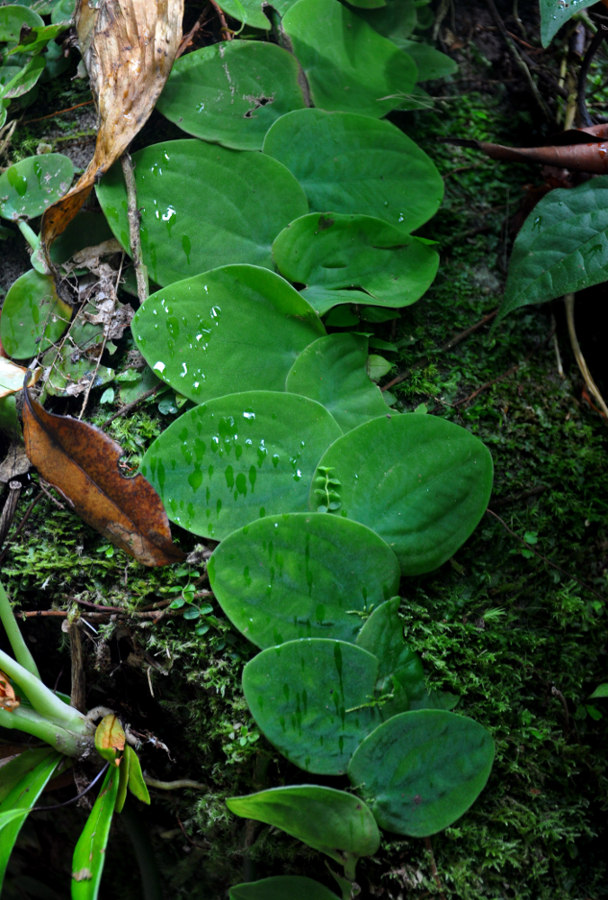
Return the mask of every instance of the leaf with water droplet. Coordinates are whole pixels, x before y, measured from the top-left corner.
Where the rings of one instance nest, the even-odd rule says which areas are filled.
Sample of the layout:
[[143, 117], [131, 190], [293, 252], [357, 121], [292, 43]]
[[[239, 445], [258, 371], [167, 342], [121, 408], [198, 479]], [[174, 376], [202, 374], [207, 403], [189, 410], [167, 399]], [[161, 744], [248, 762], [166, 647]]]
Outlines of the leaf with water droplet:
[[41, 354], [65, 333], [72, 315], [72, 308], [58, 296], [54, 280], [49, 275], [43, 275], [32, 269], [21, 276], [12, 284], [5, 298], [0, 317], [0, 338], [7, 354], [16, 359], [30, 359], [35, 356]]
[[69, 158], [59, 153], [49, 153], [26, 158], [5, 169], [0, 176], [0, 216], [12, 220], [32, 218], [39, 215], [67, 191], [72, 181], [74, 166]]

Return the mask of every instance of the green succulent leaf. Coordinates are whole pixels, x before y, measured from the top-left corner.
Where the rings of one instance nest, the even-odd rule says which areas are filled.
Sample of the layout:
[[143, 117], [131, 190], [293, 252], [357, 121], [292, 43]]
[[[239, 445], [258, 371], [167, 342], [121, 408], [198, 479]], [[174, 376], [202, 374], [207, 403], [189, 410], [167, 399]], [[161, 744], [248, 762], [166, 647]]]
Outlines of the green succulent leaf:
[[244, 265], [222, 267], [173, 284], [148, 297], [132, 319], [132, 332], [139, 349], [155, 374], [196, 403], [233, 392], [236, 379], [252, 389], [283, 390], [287, 373], [301, 351], [325, 331], [315, 311], [286, 281], [267, 269]]
[[263, 648], [301, 637], [329, 637], [354, 642], [368, 612], [398, 590], [400, 572], [396, 556], [376, 534], [358, 523], [319, 513], [290, 513], [260, 519], [229, 535], [215, 550], [208, 564], [209, 579], [216, 598], [231, 621], [249, 640]]
[[303, 876], [275, 876], [255, 882], [245, 883], [229, 888], [229, 900], [286, 900], [287, 896], [291, 900], [338, 900], [337, 896], [327, 888], [319, 883]]
[[399, 308], [412, 304], [426, 292], [436, 275], [439, 259], [437, 252], [427, 241], [411, 236], [405, 236], [399, 228], [379, 219], [367, 216], [313, 213], [291, 222], [276, 238], [272, 247], [272, 253], [279, 272], [290, 281], [305, 285], [303, 295], [319, 313], [323, 314], [335, 305], [348, 302]]
[[[271, 245], [278, 232], [290, 221], [308, 211], [306, 199], [301, 188], [288, 170], [274, 159], [255, 151], [237, 151], [195, 140], [185, 139], [153, 145], [133, 154], [138, 205], [141, 215], [141, 235], [142, 255], [150, 276], [158, 284], [165, 285], [225, 264], [244, 263], [272, 268]], [[128, 252], [129, 244], [126, 191], [120, 166], [113, 166], [97, 187], [98, 198], [114, 234]]]
[[332, 415], [319, 404], [299, 395], [269, 391], [250, 391], [216, 398], [188, 411], [169, 426], [150, 447], [142, 460], [141, 472], [156, 488], [171, 520], [196, 534], [220, 540], [233, 531], [260, 517], [286, 512], [306, 511], [308, 488], [317, 462], [325, 449], [341, 432]]
[[7, 4], [0, 7], [0, 43], [6, 43], [11, 45], [19, 43], [21, 32], [24, 26], [31, 29], [38, 27], [44, 26], [44, 21], [38, 13], [31, 9], [29, 9], [27, 4]]
[[487, 782], [494, 758], [494, 743], [488, 731], [474, 720], [443, 710], [415, 710], [399, 714], [380, 725], [366, 737], [355, 751], [348, 767], [348, 776], [369, 804], [380, 827], [392, 832], [417, 837], [426, 837], [446, 828], [455, 821], [470, 807]]
[[437, 213], [443, 194], [443, 182], [433, 162], [416, 144], [391, 123], [352, 113], [342, 112], [329, 113], [319, 109], [304, 109], [289, 112], [276, 121], [267, 132], [263, 147], [264, 153], [280, 161], [291, 171], [306, 193], [312, 211], [363, 215], [375, 217], [390, 223], [407, 235]]
[[[376, 419], [359, 426], [334, 442], [319, 461], [319, 470], [329, 469], [340, 485], [338, 514], [362, 522], [375, 530], [396, 552], [404, 575], [416, 575], [430, 571], [449, 559], [471, 534], [486, 509], [492, 486], [492, 461], [489, 452], [480, 440], [461, 427], [433, 416], [410, 413]], [[311, 509], [317, 508], [319, 499], [315, 485], [316, 475], [311, 492]]]
[[359, 857], [372, 855], [378, 850], [380, 839], [376, 822], [370, 810], [358, 797], [340, 790], [314, 785], [297, 785], [267, 790], [245, 796], [228, 798], [226, 804], [232, 812], [244, 818], [250, 818], [281, 829], [311, 847], [324, 853], [337, 862], [342, 863], [344, 852]]
[[0, 319], [0, 339], [7, 354], [16, 359], [29, 359], [43, 352], [64, 334], [68, 326], [72, 313], [71, 307], [58, 297], [54, 280], [51, 276], [43, 275], [32, 269], [18, 278], [9, 289], [5, 298]]
[[253, 150], [261, 148], [266, 131], [275, 120], [288, 111], [305, 106], [302, 90], [298, 82], [298, 65], [294, 56], [275, 44], [256, 41], [232, 40], [211, 45], [177, 59], [157, 105], [160, 112], [186, 132], [202, 139], [238, 149]]
[[45, 59], [41, 56], [35, 56], [22, 67], [10, 66], [3, 66], [0, 72], [0, 108], [11, 99], [27, 94], [38, 82], [45, 68]]
[[32, 218], [39, 215], [49, 206], [65, 194], [71, 185], [74, 169], [72, 161], [67, 157], [59, 153], [50, 153], [24, 159], [7, 168], [0, 176], [0, 216], [12, 220]]
[[100, 792], [88, 817], [84, 828], [78, 840], [74, 850], [72, 865], [71, 900], [96, 900], [98, 894], [105, 861], [106, 849], [117, 797], [119, 784], [119, 769], [111, 764], [104, 779]]

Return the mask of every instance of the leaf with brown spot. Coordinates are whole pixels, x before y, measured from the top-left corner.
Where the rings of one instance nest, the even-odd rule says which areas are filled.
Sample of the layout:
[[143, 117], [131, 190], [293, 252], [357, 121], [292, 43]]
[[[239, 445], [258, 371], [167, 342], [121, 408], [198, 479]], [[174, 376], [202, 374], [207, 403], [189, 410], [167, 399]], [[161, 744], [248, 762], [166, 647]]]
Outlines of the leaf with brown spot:
[[116, 766], [120, 766], [120, 759], [125, 748], [125, 742], [126, 738], [124, 730], [117, 716], [113, 714], [107, 714], [101, 721], [96, 729], [94, 741], [96, 749], [101, 757], [111, 762]]
[[171, 564], [184, 558], [182, 551], [173, 544], [168, 520], [160, 498], [148, 481], [140, 473], [132, 478], [123, 478], [117, 466], [123, 453], [119, 444], [94, 426], [69, 417], [51, 414], [29, 396], [29, 391], [24, 388], [23, 427], [26, 451], [30, 460], [44, 478], [64, 495], [78, 515], [88, 524], [100, 532], [111, 542], [131, 555], [144, 565], [155, 566]]
[[14, 690], [6, 674], [0, 670], [0, 708], [11, 712], [20, 706], [20, 699], [16, 695]]
[[181, 37], [183, 10], [183, 0], [102, 0], [98, 5], [85, 0], [77, 0], [76, 25], [80, 46], [88, 73], [99, 116], [99, 127], [94, 155], [89, 165], [74, 187], [60, 200], [45, 211], [42, 222], [41, 239], [47, 255], [52, 242], [66, 227], [83, 205], [95, 182], [122, 154], [148, 118], [169, 75]]

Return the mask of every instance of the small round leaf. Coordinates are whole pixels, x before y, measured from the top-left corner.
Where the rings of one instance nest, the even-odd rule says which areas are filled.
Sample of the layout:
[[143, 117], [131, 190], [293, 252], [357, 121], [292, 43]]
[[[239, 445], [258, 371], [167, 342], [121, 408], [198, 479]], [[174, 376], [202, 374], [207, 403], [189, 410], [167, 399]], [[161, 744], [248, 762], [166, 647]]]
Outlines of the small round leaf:
[[0, 216], [12, 220], [32, 218], [39, 215], [49, 206], [64, 195], [71, 185], [74, 169], [72, 161], [67, 157], [59, 153], [50, 153], [24, 159], [6, 169], [0, 176]]
[[7, 354], [16, 359], [29, 359], [41, 353], [64, 334], [71, 318], [72, 308], [57, 296], [54, 279], [48, 275], [42, 275], [32, 269], [17, 279], [9, 289], [5, 298], [0, 319], [0, 340]]

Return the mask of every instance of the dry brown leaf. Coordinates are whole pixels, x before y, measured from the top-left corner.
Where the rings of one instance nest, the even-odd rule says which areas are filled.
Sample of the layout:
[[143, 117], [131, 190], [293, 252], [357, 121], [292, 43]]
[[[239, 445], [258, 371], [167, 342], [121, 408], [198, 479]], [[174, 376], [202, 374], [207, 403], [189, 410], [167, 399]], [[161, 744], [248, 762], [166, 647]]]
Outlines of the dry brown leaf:
[[4, 672], [0, 671], [0, 708], [9, 711], [13, 711], [20, 706], [20, 699], [17, 697], [13, 688]]
[[580, 171], [592, 174], [608, 174], [608, 142], [603, 140], [581, 143], [579, 138], [571, 144], [525, 148], [517, 148], [486, 142], [464, 139], [450, 139], [446, 142], [478, 149], [490, 158], [503, 161], [529, 161], [574, 171]]
[[51, 414], [30, 397], [27, 387], [24, 391], [23, 430], [27, 455], [42, 476], [63, 494], [80, 517], [114, 544], [133, 556], [142, 564], [152, 566], [171, 564], [184, 558], [182, 551], [172, 543], [169, 523], [160, 498], [150, 483], [140, 473], [132, 478], [123, 478], [117, 466], [123, 453], [119, 444], [94, 426], [69, 417]]
[[88, 73], [99, 116], [99, 127], [94, 155], [88, 167], [76, 184], [62, 199], [47, 209], [42, 220], [41, 239], [47, 255], [52, 242], [66, 227], [83, 205], [95, 182], [122, 154], [148, 118], [171, 70], [181, 36], [183, 0], [102, 0], [97, 5], [85, 0], [77, 0], [76, 25], [80, 46]]

